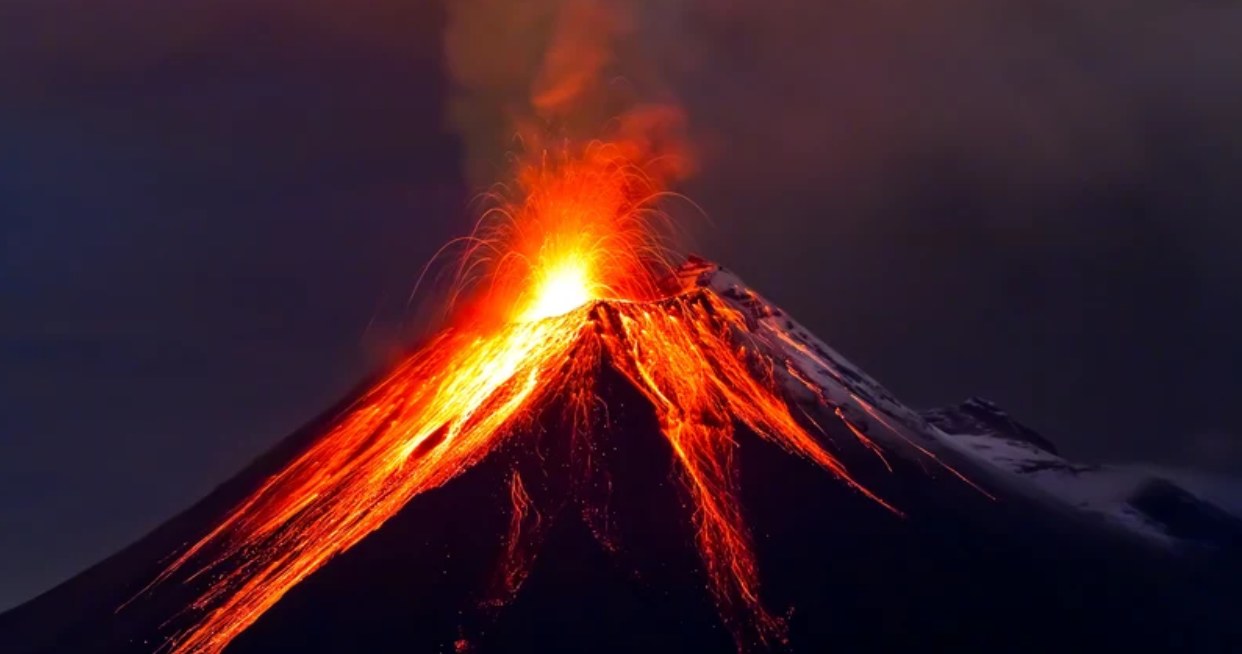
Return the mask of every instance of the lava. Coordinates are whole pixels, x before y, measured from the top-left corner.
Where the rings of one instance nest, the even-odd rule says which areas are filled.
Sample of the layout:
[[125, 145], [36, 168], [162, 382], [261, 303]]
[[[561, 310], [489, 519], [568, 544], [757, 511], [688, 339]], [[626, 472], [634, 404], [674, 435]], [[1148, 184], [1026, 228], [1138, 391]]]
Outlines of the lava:
[[545, 517], [534, 504], [527, 491], [520, 475], [515, 471], [510, 479], [509, 494], [512, 508], [509, 529], [501, 559], [498, 565], [490, 597], [482, 602], [484, 606], [501, 607], [514, 597], [528, 574], [536, 554], [540, 535], [545, 526]]
[[[521, 439], [545, 409], [560, 406], [574, 438], [590, 439], [599, 426], [592, 423], [592, 406], [602, 401], [593, 387], [603, 366], [614, 368], [651, 404], [693, 509], [691, 516], [708, 586], [740, 649], [785, 641], [784, 620], [766, 610], [761, 599], [758, 565], [739, 503], [734, 426], [738, 424], [808, 460], [883, 507], [897, 511], [854, 479], [824, 445], [822, 434], [793, 416], [775, 378], [789, 363], [770, 356], [772, 339], [712, 291], [675, 282], [653, 205], [664, 189], [616, 145], [594, 144], [580, 151], [546, 157], [520, 174], [516, 194], [487, 215], [475, 235], [463, 240], [465, 255], [456, 273], [463, 302], [457, 319], [347, 408], [317, 440], [224, 517], [218, 526], [176, 556], [152, 584], [197, 580], [205, 589], [188, 609], [189, 627], [169, 639], [174, 652], [217, 652], [251, 625], [295, 585], [377, 529], [417, 495], [447, 483], [511, 439]], [[543, 518], [515, 471], [508, 490], [514, 511], [493, 594], [499, 604], [516, 594], [533, 561]], [[850, 424], [857, 437], [878, 453], [878, 447]]]

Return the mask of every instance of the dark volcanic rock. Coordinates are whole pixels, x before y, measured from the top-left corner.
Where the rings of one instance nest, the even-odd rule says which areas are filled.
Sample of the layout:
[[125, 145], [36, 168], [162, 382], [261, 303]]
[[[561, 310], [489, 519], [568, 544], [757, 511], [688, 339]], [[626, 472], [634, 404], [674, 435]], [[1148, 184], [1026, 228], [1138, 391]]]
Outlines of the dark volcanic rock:
[[1193, 495], [1170, 481], [1156, 478], [1143, 484], [1129, 499], [1129, 504], [1152, 520], [1160, 524], [1175, 537], [1219, 547], [1242, 549], [1242, 520]]
[[931, 410], [922, 414], [928, 421], [943, 431], [953, 434], [985, 434], [1029, 443], [1053, 454], [1060, 454], [1054, 444], [1030, 428], [1015, 420], [993, 403], [983, 398], [972, 397], [958, 406]]

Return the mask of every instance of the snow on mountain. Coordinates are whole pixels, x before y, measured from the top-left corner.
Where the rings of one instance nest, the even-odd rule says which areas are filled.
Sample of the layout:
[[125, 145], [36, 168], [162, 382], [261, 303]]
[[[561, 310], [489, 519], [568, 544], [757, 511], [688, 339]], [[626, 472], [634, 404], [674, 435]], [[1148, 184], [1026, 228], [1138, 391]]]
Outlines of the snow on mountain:
[[1014, 491], [1061, 505], [1095, 521], [1168, 546], [1189, 543], [1237, 548], [1242, 542], [1242, 481], [1211, 479], [1193, 473], [1133, 465], [1082, 465], [1063, 458], [1053, 443], [986, 400], [974, 397], [958, 406], [919, 413], [898, 401], [890, 392], [765, 299], [744, 285], [736, 275], [714, 264], [692, 258], [682, 274], [695, 277], [698, 285], [712, 289], [754, 320], [765, 346], [779, 350], [788, 363], [786, 371], [778, 371], [792, 396], [826, 405], [868, 438], [885, 443], [890, 449], [931, 456], [952, 466], [983, 486], [1001, 484]]
[[[745, 358], [810, 422], [818, 423], [846, 466], [906, 514], [904, 520], [848, 490], [829, 475], [756, 438], [737, 438], [737, 482], [753, 531], [767, 602], [789, 610], [790, 641], [800, 651], [1052, 651], [1057, 650], [1240, 651], [1237, 623], [1240, 521], [1224, 512], [1239, 485], [1140, 466], [1079, 466], [1064, 459], [1052, 443], [982, 399], [920, 415], [885, 389], [727, 271], [697, 260], [683, 270], [684, 280], [715, 295], [674, 299], [713, 312], [738, 312], [716, 322], [736, 330], [733, 345], [761, 355]], [[610, 421], [598, 452], [610, 474], [604, 484], [578, 487], [567, 473], [577, 450], [554, 445], [569, 434], [553, 423], [559, 407], [548, 405], [547, 447], [500, 449], [446, 485], [409, 503], [354, 548], [334, 556], [229, 645], [229, 652], [463, 651], [563, 651], [634, 652], [732, 651], [737, 647], [704, 592], [703, 565], [691, 547], [694, 523], [685, 516], [686, 492], [669, 477], [675, 454], [655, 432], [656, 418], [637, 389], [612, 371], [602, 370], [597, 389]], [[0, 652], [15, 654], [147, 653], [196, 619], [192, 603], [211, 578], [148, 587], [174, 552], [182, 552], [320, 437], [373, 383], [366, 383], [207, 496], [142, 539], [58, 587], [0, 616]], [[480, 601], [482, 570], [497, 570], [497, 559], [513, 555], [514, 515], [525, 515], [512, 491], [518, 470], [530, 483], [540, 554], [522, 588], [503, 611]], [[592, 514], [557, 498], [581, 491], [606, 497], [607, 511]], [[593, 522], [607, 522], [607, 543]]]
[[[966, 425], [956, 419], [969, 408], [955, 407], [929, 411], [924, 414], [946, 444], [981, 463], [1006, 474], [1016, 483], [1030, 485], [1068, 505], [1139, 534], [1163, 541], [1171, 540], [1163, 526], [1130, 504], [1129, 500], [1150, 478], [1137, 470], [1075, 464], [1039, 446], [1004, 433], [980, 429], [956, 431]], [[974, 399], [964, 402], [963, 407], [979, 406], [980, 400]]]
[[[1214, 486], [1199, 475], [1185, 471], [1172, 472], [1139, 465], [1084, 465], [1071, 462], [1055, 453], [1055, 449], [1041, 446], [1042, 438], [1030, 439], [1023, 436], [1036, 433], [1015, 421], [993, 404], [979, 398], [972, 398], [959, 406], [928, 411], [923, 414], [948, 443], [966, 454], [1007, 473], [1020, 483], [1030, 484], [1068, 505], [1140, 534], [1169, 543], [1189, 542], [1223, 546], [1242, 544], [1242, 519], [1236, 499], [1239, 484], [1232, 485], [1233, 502], [1223, 501], [1230, 496], [1220, 481]], [[1014, 425], [1018, 431], [996, 428], [998, 424]], [[977, 420], [979, 415], [993, 420]]]

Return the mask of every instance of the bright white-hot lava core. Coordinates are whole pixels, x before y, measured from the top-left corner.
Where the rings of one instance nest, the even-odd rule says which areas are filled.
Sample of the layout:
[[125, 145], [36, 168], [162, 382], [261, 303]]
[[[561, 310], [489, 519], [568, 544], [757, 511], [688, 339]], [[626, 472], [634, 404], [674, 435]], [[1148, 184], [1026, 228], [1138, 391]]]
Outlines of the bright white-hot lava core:
[[588, 262], [572, 260], [560, 264], [549, 270], [541, 276], [533, 293], [533, 302], [521, 315], [520, 319], [524, 321], [539, 320], [564, 314], [580, 307], [595, 299], [600, 299], [600, 290], [592, 280]]

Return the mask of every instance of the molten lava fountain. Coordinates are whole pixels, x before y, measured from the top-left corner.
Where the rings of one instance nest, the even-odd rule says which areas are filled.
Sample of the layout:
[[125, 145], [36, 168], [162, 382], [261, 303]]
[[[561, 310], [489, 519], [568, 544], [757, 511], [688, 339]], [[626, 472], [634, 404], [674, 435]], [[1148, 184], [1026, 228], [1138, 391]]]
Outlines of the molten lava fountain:
[[[784, 620], [763, 608], [756, 560], [737, 496], [733, 425], [739, 424], [814, 464], [887, 509], [896, 510], [856, 482], [824, 445], [821, 433], [795, 417], [778, 390], [774, 374], [790, 365], [764, 354], [782, 334], [758, 329], [712, 291], [681, 282], [671, 273], [674, 257], [662, 248], [654, 206], [663, 189], [616, 145], [596, 144], [579, 151], [546, 157], [519, 175], [519, 194], [484, 218], [478, 233], [466, 240], [458, 277], [474, 294], [463, 294], [454, 321], [342, 413], [318, 439], [170, 563], [153, 585], [175, 578], [210, 580], [187, 611], [193, 623], [168, 643], [175, 652], [219, 652], [303, 579], [380, 527], [416, 496], [449, 482], [510, 439], [522, 439], [544, 407], [565, 406], [564, 420], [576, 439], [589, 439], [600, 429], [591, 416], [599, 399], [594, 386], [603, 366], [614, 368], [651, 403], [693, 508], [691, 519], [711, 592], [740, 649], [782, 643], [785, 638]], [[532, 560], [529, 497], [516, 471], [511, 479], [513, 514], [508, 542], [501, 545], [501, 601], [516, 592]], [[856, 436], [878, 453], [877, 447], [851, 425]]]

